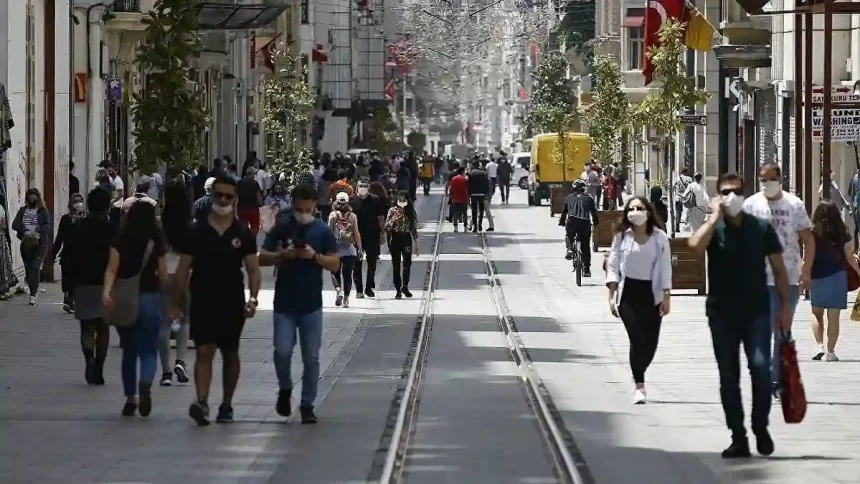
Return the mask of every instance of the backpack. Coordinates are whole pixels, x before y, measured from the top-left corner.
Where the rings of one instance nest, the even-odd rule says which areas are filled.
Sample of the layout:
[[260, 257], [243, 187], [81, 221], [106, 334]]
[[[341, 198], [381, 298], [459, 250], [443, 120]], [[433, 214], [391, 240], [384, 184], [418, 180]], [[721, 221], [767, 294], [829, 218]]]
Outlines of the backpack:
[[350, 221], [351, 212], [344, 215], [336, 212], [335, 213], [336, 220], [334, 228], [335, 237], [338, 244], [352, 244], [354, 241], [354, 236], [353, 227]]
[[697, 207], [697, 202], [695, 194], [691, 189], [684, 197], [682, 201], [684, 207], [689, 209]]

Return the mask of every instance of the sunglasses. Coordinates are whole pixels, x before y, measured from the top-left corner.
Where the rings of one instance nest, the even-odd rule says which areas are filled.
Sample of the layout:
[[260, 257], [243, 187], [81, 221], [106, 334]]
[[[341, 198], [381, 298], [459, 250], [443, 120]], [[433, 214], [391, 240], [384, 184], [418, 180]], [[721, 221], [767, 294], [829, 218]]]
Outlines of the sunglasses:
[[235, 199], [236, 195], [222, 192], [214, 192], [213, 194], [213, 198], [218, 199], [222, 199], [227, 201], [231, 201]]
[[723, 189], [719, 191], [722, 196], [727, 196], [732, 193], [736, 194], [737, 195], [743, 195], [743, 189], [739, 187], [740, 188], [731, 188]]

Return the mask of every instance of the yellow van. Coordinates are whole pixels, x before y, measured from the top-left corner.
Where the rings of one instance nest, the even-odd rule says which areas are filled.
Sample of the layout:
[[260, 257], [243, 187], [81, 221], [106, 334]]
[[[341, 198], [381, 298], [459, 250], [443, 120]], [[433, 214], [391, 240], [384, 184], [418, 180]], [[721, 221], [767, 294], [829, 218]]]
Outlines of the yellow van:
[[582, 133], [565, 133], [564, 163], [557, 162], [555, 154], [559, 135], [555, 133], [538, 134], [532, 138], [532, 153], [528, 184], [528, 205], [541, 205], [542, 201], [550, 199], [550, 188], [565, 188], [569, 190], [573, 181], [579, 178], [584, 170], [585, 164], [591, 157], [591, 153], [589, 135]]

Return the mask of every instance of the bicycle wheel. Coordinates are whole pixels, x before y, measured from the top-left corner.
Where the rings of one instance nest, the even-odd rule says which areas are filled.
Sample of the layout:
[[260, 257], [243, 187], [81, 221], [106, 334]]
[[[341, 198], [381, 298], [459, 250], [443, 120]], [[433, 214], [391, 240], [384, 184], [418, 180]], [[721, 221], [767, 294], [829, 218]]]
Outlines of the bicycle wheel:
[[582, 286], [582, 275], [583, 267], [580, 248], [576, 240], [573, 245], [574, 253], [574, 268], [576, 275], [576, 282], [577, 286]]

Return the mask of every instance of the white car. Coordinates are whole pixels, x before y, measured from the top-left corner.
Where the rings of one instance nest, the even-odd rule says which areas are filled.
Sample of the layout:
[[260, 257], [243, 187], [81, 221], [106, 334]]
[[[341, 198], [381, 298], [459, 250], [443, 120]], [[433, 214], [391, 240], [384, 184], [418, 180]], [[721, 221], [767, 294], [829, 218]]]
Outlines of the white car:
[[515, 181], [520, 189], [528, 189], [528, 183], [529, 169], [531, 161], [531, 152], [519, 152], [511, 155], [511, 161], [514, 168], [514, 172], [512, 177], [512, 181]]

